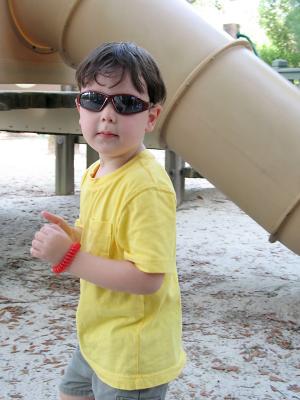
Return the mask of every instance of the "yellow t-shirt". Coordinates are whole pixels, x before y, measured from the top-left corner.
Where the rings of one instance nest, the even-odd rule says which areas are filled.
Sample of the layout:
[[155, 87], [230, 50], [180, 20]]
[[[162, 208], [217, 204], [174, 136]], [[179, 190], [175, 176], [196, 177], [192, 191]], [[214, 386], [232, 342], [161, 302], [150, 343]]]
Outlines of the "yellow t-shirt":
[[77, 314], [77, 328], [81, 352], [85, 359], [101, 380], [113, 387], [126, 390], [134, 390], [157, 386], [175, 379], [181, 371], [185, 363], [185, 354], [183, 350], [181, 338], [182, 330], [180, 293], [176, 268], [176, 203], [174, 191], [168, 176], [148, 150], [144, 150], [119, 169], [103, 177], [95, 179], [94, 175], [99, 167], [99, 162], [94, 163], [87, 171], [82, 181], [80, 207], [80, 217], [75, 224], [83, 229], [81, 241], [82, 250], [91, 254], [117, 260], [130, 260], [142, 271], [150, 273], [165, 273], [163, 284], [157, 292], [149, 295], [138, 295], [104, 289], [81, 279], [81, 291]]

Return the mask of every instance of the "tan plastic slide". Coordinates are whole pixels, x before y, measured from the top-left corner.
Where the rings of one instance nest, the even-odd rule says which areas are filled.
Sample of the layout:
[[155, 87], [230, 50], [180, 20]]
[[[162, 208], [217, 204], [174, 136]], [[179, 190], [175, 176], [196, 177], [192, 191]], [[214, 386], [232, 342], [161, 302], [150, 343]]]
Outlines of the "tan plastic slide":
[[46, 83], [73, 84], [73, 69], [91, 49], [103, 42], [126, 40], [134, 41], [148, 49], [158, 61], [167, 84], [168, 101], [157, 129], [161, 142], [180, 155], [271, 234], [271, 240], [278, 240], [300, 255], [300, 92], [259, 59], [248, 49], [246, 43], [233, 41], [227, 34], [217, 31], [206, 23], [185, 0], [3, 0], [0, 4], [0, 26], [1, 34], [0, 57], [0, 83]]

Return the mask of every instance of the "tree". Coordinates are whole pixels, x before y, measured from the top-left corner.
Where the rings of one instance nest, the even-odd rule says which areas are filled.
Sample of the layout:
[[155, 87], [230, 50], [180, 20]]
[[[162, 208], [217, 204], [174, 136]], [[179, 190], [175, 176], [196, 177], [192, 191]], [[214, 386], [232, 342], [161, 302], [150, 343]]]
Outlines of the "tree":
[[287, 18], [287, 25], [292, 32], [294, 33], [294, 37], [298, 51], [300, 51], [300, 0], [291, 0], [291, 3], [292, 9], [288, 15]]
[[[207, 6], [216, 8], [219, 11], [223, 9], [224, 5], [224, 0], [187, 0], [189, 3], [197, 5], [206, 7]], [[229, 1], [233, 1], [231, 0], [226, 0]]]
[[264, 45], [259, 50], [260, 55], [266, 62], [271, 63], [276, 58], [286, 59], [291, 67], [296, 67], [300, 66], [300, 0], [260, 0], [259, 12], [260, 16], [260, 24], [265, 30], [270, 42], [270, 46]]

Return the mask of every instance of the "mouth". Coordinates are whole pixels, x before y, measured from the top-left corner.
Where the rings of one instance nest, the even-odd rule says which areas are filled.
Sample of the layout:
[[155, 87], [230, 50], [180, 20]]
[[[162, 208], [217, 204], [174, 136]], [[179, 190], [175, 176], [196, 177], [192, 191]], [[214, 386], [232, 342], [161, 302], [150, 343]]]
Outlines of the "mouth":
[[108, 138], [112, 137], [116, 137], [119, 136], [110, 131], [100, 131], [102, 132], [98, 132], [97, 135], [98, 136], [100, 136]]

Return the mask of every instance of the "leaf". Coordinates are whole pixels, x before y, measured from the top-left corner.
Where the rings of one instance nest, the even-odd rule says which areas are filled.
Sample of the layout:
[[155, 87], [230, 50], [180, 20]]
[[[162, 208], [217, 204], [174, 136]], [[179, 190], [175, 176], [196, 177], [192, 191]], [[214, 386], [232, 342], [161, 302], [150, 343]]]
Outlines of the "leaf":
[[278, 389], [271, 385], [272, 386], [270, 386], [273, 392], [280, 392]]
[[269, 378], [271, 381], [278, 382], [285, 382], [287, 381], [282, 378], [276, 375], [270, 375]]
[[17, 346], [15, 345], [13, 345], [11, 353], [16, 353], [17, 351]]
[[213, 369], [225, 372], [237, 372], [237, 374], [240, 370], [241, 369], [237, 366], [221, 364], [214, 364], [212, 365], [212, 369]]
[[288, 386], [288, 390], [298, 393], [300, 393], [300, 386], [296, 385], [298, 384], [295, 384]]

